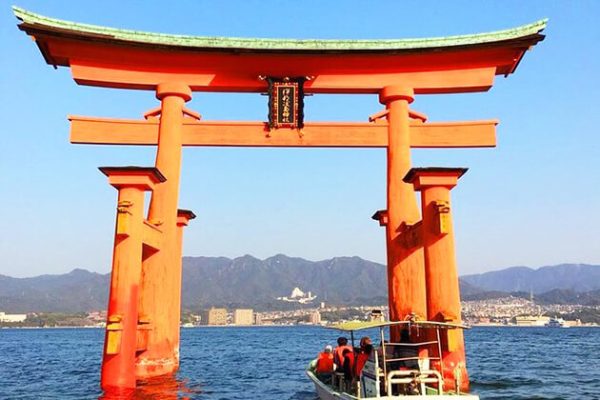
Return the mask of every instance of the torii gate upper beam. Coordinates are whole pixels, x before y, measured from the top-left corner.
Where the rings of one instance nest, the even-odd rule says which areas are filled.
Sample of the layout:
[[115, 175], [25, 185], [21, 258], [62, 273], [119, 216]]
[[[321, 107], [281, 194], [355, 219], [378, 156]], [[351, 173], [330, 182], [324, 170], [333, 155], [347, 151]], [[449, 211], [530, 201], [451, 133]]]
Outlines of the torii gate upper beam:
[[367, 93], [378, 94], [384, 87], [396, 85], [410, 87], [415, 94], [472, 92], [488, 90], [493, 84], [495, 75], [507, 75], [513, 72], [528, 49], [543, 39], [544, 20], [512, 29], [487, 33], [437, 38], [376, 40], [308, 40], [202, 37], [145, 33], [70, 22], [46, 17], [15, 7], [15, 14], [23, 21], [18, 27], [34, 38], [48, 65], [71, 67], [72, 76], [79, 84], [106, 87], [155, 90], [158, 84], [173, 81], [184, 82], [193, 91], [228, 92], [265, 92], [267, 83], [260, 81], [259, 76], [291, 77], [296, 76], [311, 77], [304, 87], [305, 93]]

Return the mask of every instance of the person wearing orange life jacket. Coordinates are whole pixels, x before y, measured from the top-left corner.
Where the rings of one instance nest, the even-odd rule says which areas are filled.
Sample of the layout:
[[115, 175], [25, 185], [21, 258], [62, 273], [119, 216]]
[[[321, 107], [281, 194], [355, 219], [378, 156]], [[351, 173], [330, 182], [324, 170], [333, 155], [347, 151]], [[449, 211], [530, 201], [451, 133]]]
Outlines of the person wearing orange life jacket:
[[353, 351], [352, 347], [348, 345], [348, 341], [347, 338], [343, 337], [339, 337], [337, 340], [338, 345], [334, 350], [334, 361], [337, 366], [337, 369], [342, 369], [344, 364], [344, 358], [343, 354], [344, 350], [349, 349], [347, 350]]
[[370, 355], [373, 350], [372, 342], [369, 337], [366, 336], [360, 339], [360, 347], [356, 354], [356, 359], [354, 364], [353, 373], [356, 378], [360, 378], [360, 375], [364, 366]]
[[317, 360], [316, 359], [315, 371], [317, 378], [326, 383], [331, 381], [332, 375], [335, 369], [334, 358], [332, 351], [332, 346], [327, 345], [323, 352], [319, 353]]
[[373, 350], [372, 344], [366, 344], [362, 350], [357, 354], [355, 358], [354, 369], [354, 375], [357, 379], [360, 378], [361, 373], [363, 368], [370, 356]]
[[344, 362], [342, 369], [344, 376], [345, 381], [349, 383], [353, 381], [354, 375], [355, 355], [353, 351], [354, 350], [346, 349], [342, 353]]

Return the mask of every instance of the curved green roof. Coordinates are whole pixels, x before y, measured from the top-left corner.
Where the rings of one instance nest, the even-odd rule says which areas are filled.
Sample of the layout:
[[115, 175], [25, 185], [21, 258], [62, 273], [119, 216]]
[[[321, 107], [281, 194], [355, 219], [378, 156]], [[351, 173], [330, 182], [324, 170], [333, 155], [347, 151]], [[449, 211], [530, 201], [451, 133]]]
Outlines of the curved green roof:
[[29, 26], [38, 26], [85, 35], [92, 35], [96, 37], [142, 44], [207, 49], [233, 49], [255, 51], [283, 51], [287, 50], [302, 51], [387, 51], [410, 50], [488, 44], [529, 37], [538, 34], [546, 27], [547, 19], [543, 19], [533, 23], [510, 29], [486, 33], [432, 38], [398, 39], [336, 40], [306, 39], [277, 39], [255, 38], [209, 37], [152, 33], [139, 31], [119, 29], [72, 22], [47, 17], [13, 6], [15, 16]]

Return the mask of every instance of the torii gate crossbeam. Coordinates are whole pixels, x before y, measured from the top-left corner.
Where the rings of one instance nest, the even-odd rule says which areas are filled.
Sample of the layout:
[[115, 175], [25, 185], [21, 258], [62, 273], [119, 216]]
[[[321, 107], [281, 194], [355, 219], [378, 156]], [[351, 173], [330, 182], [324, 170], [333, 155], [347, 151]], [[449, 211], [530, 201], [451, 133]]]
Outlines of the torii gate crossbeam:
[[[183, 146], [234, 146], [267, 147], [371, 147], [384, 148], [388, 146], [388, 124], [384, 122], [368, 123], [306, 123], [301, 133], [284, 129], [271, 132], [266, 122], [196, 121], [186, 117], [183, 124]], [[70, 141], [76, 144], [148, 145], [156, 145], [158, 141], [158, 120], [124, 120], [70, 116], [71, 126]], [[416, 121], [410, 124], [411, 136], [411, 148], [493, 147], [497, 144], [495, 130], [498, 120], [482, 121], [421, 123]]]

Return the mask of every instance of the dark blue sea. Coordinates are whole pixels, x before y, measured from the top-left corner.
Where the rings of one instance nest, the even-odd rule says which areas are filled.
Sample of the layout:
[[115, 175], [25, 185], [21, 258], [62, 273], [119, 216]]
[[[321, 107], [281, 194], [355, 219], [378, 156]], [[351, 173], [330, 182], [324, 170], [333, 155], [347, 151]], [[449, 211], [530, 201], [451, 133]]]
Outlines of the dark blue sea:
[[[181, 367], [176, 377], [140, 382], [133, 399], [271, 400], [316, 400], [313, 388], [303, 369], [326, 343], [334, 344], [338, 332], [318, 327], [300, 326], [296, 327], [258, 327], [188, 328], [182, 330], [181, 349]], [[539, 328], [490, 328], [476, 327], [466, 332], [468, 365], [473, 391], [483, 399], [600, 399], [600, 328], [577, 328], [561, 329]], [[0, 329], [0, 399], [98, 399], [103, 397], [99, 388], [99, 375], [103, 336], [102, 329]]]

